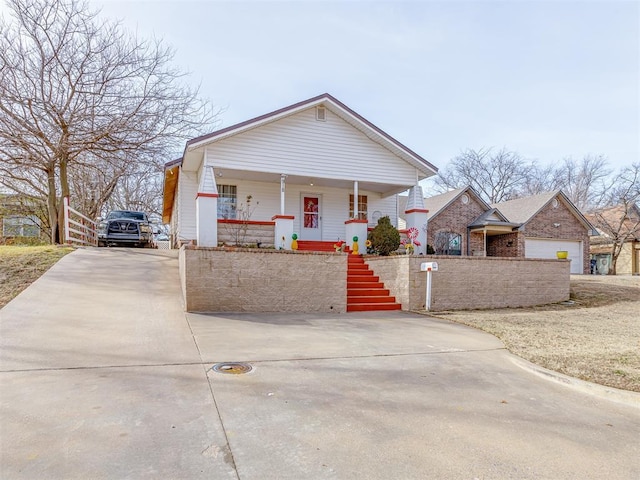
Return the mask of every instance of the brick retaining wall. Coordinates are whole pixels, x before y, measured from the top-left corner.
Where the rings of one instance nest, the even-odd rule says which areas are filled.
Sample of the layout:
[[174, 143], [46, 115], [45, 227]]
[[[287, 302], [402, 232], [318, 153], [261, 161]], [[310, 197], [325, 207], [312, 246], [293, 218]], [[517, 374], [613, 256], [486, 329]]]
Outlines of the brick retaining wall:
[[[343, 254], [281, 251], [274, 250], [209, 248], [189, 246], [183, 246], [180, 250], [179, 260], [181, 283], [187, 311], [200, 312], [329, 312], [342, 313], [346, 311], [347, 256]], [[514, 258], [432, 256], [415, 257], [399, 255], [387, 257], [366, 256], [365, 260], [405, 310], [424, 309], [426, 273], [420, 271], [420, 263], [427, 261], [438, 261], [439, 271], [433, 273], [432, 311], [463, 309], [518, 307], [560, 302], [569, 298], [570, 261]]]
[[347, 256], [341, 254], [249, 249], [228, 249], [185, 246], [180, 249], [180, 271], [186, 310], [196, 312], [331, 312], [342, 313], [346, 311]]
[[437, 311], [463, 309], [516, 307], [538, 305], [559, 302], [569, 299], [570, 279], [570, 262], [566, 260], [549, 260], [514, 258], [430, 256], [424, 257], [393, 256], [389, 257], [366, 257], [367, 262], [401, 304], [404, 310], [424, 309], [425, 302], [426, 272], [420, 272], [420, 263], [427, 261], [436, 261], [440, 269], [433, 273], [432, 296], [432, 310]]

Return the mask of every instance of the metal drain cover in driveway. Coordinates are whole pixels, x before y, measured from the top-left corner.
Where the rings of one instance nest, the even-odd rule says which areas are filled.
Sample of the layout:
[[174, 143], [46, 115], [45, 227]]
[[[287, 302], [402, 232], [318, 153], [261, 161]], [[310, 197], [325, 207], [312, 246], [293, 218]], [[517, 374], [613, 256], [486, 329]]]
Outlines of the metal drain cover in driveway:
[[228, 374], [243, 374], [252, 371], [252, 366], [246, 363], [234, 362], [224, 362], [213, 365], [212, 369], [214, 372]]

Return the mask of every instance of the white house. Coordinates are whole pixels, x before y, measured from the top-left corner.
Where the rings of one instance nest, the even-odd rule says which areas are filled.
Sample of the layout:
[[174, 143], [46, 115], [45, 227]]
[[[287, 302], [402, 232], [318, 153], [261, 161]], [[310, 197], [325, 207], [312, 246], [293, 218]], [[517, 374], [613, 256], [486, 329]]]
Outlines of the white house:
[[[170, 224], [173, 244], [195, 243], [199, 246], [218, 246], [225, 227], [239, 222], [267, 229], [276, 248], [291, 249], [293, 233], [300, 241], [331, 242], [344, 239], [351, 246], [354, 236], [365, 239], [368, 227], [373, 227], [381, 216], [388, 216], [398, 226], [398, 193], [411, 189], [406, 209], [407, 226], [419, 228], [421, 251], [426, 247], [426, 213], [419, 181], [437, 173], [436, 167], [330, 95], [323, 94], [261, 116], [188, 141], [182, 157], [165, 165], [163, 221]], [[249, 196], [253, 211], [250, 219], [240, 218]]]

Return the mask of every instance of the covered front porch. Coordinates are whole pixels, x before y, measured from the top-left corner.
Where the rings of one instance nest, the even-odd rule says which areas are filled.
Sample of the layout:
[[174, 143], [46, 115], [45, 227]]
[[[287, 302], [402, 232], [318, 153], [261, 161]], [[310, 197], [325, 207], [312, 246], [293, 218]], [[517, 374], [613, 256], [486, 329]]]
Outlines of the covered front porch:
[[524, 256], [524, 238], [518, 228], [520, 224], [510, 222], [496, 209], [491, 209], [483, 214], [478, 218], [468, 225], [468, 250], [467, 255], [478, 256], [505, 257], [517, 257]]
[[[359, 239], [361, 248], [367, 237], [367, 230], [376, 226], [379, 217], [388, 216], [396, 227], [398, 215], [397, 193], [410, 189], [416, 198], [422, 199], [422, 191], [419, 186], [378, 183], [340, 178], [316, 178], [266, 172], [260, 173], [220, 168], [212, 165], [205, 165], [198, 174], [199, 179], [196, 197], [196, 244], [200, 246], [220, 246], [224, 245], [270, 247], [286, 250], [296, 249], [328, 251], [337, 243], [344, 242], [347, 249], [354, 249], [354, 238]], [[408, 218], [408, 228], [414, 226], [424, 232], [427, 220], [417, 217], [427, 214], [414, 204]]]

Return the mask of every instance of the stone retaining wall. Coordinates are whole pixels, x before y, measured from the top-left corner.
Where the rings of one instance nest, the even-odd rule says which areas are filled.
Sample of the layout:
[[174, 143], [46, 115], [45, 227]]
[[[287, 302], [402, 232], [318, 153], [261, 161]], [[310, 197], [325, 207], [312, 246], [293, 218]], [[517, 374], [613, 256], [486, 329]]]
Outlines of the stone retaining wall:
[[538, 305], [559, 302], [569, 299], [570, 287], [570, 262], [566, 260], [549, 260], [514, 258], [431, 256], [420, 257], [400, 256], [389, 257], [367, 257], [366, 261], [385, 284], [405, 310], [424, 309], [426, 293], [426, 272], [420, 272], [420, 263], [427, 261], [436, 261], [440, 269], [432, 274], [432, 311], [464, 309], [517, 307]]
[[309, 312], [342, 313], [346, 311], [347, 256], [342, 254], [281, 251], [274, 250], [210, 248], [189, 246], [182, 246], [179, 255], [180, 273], [186, 310], [194, 312]]

